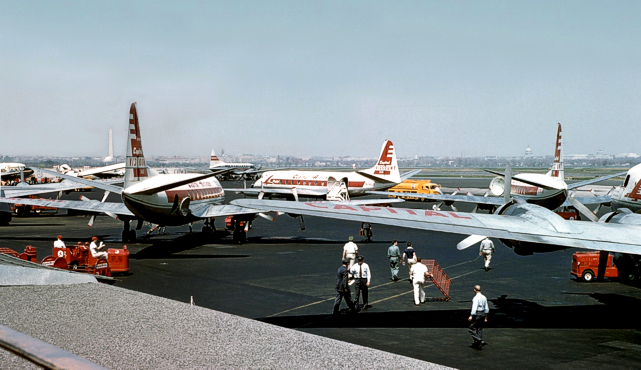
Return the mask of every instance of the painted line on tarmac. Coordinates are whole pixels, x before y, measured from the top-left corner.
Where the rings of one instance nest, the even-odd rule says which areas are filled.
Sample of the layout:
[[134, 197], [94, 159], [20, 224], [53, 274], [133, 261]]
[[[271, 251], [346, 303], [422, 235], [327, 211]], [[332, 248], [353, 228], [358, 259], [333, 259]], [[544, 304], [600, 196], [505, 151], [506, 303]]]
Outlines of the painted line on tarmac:
[[[299, 306], [286, 310], [267, 316], [268, 317], [273, 317], [278, 315], [296, 310], [307, 307], [334, 300], [335, 298], [326, 299]], [[409, 293], [413, 293], [413, 289], [412, 291], [404, 293], [377, 301], [371, 303], [376, 303], [381, 302], [385, 300], [397, 297]], [[375, 286], [370, 288], [370, 290], [396, 283], [396, 282], [392, 281], [387, 283]], [[476, 261], [478, 257], [476, 259], [457, 264], [452, 266], [444, 267], [443, 269], [454, 267], [464, 264]], [[455, 277], [459, 277], [467, 275], [466, 274]], [[452, 278], [449, 280], [453, 280], [456, 278]], [[474, 271], [470, 273], [477, 272], [478, 271]]]
[[[398, 294], [397, 295], [386, 298], [376, 301], [375, 301], [370, 304], [378, 303], [394, 298], [415, 292], [412, 290], [410, 291]], [[481, 271], [481, 269], [477, 269], [467, 273], [455, 276], [449, 279], [453, 281], [458, 278], [466, 276]], [[507, 262], [505, 262], [496, 264], [494, 265], [497, 266], [505, 263]], [[431, 286], [435, 286], [435, 284], [431, 284]], [[449, 267], [453, 267], [455, 266], [451, 266]]]
[[[326, 299], [314, 302], [304, 305], [296, 307], [286, 310], [267, 316], [268, 317], [272, 317], [288, 312], [302, 308], [308, 307], [314, 305], [334, 300], [336, 298], [329, 298], [327, 299]], [[370, 288], [370, 290], [380, 287], [396, 283], [392, 281], [387, 283], [376, 286]]]

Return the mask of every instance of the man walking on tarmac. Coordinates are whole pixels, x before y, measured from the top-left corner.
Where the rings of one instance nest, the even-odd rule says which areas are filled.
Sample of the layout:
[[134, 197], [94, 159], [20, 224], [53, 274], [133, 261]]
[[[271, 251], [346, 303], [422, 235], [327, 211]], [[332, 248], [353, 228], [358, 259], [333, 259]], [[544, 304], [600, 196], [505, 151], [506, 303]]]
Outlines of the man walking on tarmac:
[[355, 260], [358, 255], [358, 249], [357, 245], [353, 242], [353, 236], [349, 236], [348, 241], [344, 246], [343, 250], [342, 259], [348, 259], [348, 265], [351, 269], [351, 267], [355, 262]]
[[471, 324], [468, 329], [468, 331], [471, 335], [474, 341], [469, 347], [474, 349], [481, 350], [484, 345], [488, 344], [482, 340], [482, 334], [484, 325], [488, 320], [487, 315], [489, 310], [486, 297], [482, 294], [480, 285], [476, 285], [474, 288], [475, 296], [473, 299], [471, 313], [468, 320]]
[[399, 281], [398, 275], [401, 256], [400, 251], [397, 244], [397, 240], [393, 240], [391, 245], [388, 249], [388, 257], [392, 276], [391, 280], [395, 281]]
[[426, 279], [430, 277], [427, 266], [421, 263], [421, 257], [416, 257], [417, 262], [411, 267], [410, 276], [412, 280], [414, 293], [414, 300], [416, 307], [421, 303], [425, 303], [425, 294], [423, 288]]
[[[364, 263], [364, 256], [360, 255], [358, 257], [358, 264], [353, 265], [350, 270], [350, 272], [354, 278], [356, 282], [356, 291], [354, 300], [354, 304], [360, 309], [364, 309], [365, 310], [371, 307], [368, 303], [368, 288], [370, 284], [371, 276], [371, 272], [368, 264]], [[362, 294], [363, 302], [363, 306], [358, 306], [359, 299], [361, 292]]]
[[489, 269], [489, 265], [491, 260], [492, 255], [495, 251], [493, 243], [489, 238], [490, 237], [486, 237], [481, 243], [479, 253], [479, 255], [483, 255], [485, 263], [485, 269], [486, 273]]
[[344, 258], [342, 261], [342, 265], [337, 271], [337, 278], [338, 278], [336, 286], [337, 295], [336, 296], [333, 309], [333, 315], [338, 315], [340, 312], [340, 307], [342, 299], [344, 298], [350, 310], [350, 312], [355, 313], [357, 312], [353, 302], [352, 303], [350, 290], [348, 286], [348, 268], [349, 260]]
[[[411, 269], [414, 264], [416, 264], [416, 258], [417, 256], [415, 251], [412, 246], [412, 242], [407, 242], [407, 247], [405, 251], [404, 250], [403, 261], [403, 265], [405, 265], [405, 258], [407, 258], [408, 268], [411, 273]], [[412, 281], [411, 275], [410, 273], [410, 277], [409, 281]]]

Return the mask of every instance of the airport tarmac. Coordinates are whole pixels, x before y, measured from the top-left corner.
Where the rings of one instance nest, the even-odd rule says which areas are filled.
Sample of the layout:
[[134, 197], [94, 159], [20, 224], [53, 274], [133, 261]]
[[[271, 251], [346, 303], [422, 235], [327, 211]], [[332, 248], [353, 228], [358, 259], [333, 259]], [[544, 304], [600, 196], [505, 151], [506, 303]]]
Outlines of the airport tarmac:
[[[187, 227], [167, 228], [168, 235], [157, 235], [128, 246], [133, 254], [130, 261], [131, 275], [118, 277], [116, 286], [188, 303], [192, 297], [196, 305], [318, 335], [443, 365], [466, 369], [494, 367], [507, 368], [641, 368], [641, 325], [637, 312], [641, 304], [641, 291], [638, 286], [609, 282], [581, 283], [570, 276], [572, 250], [519, 257], [498, 242], [489, 273], [485, 271], [476, 246], [461, 252], [454, 247], [464, 236], [374, 225], [374, 242], [359, 242], [359, 223], [306, 217], [306, 231], [300, 231], [298, 219], [280, 216], [273, 222], [257, 218], [245, 244], [236, 246], [221, 230], [215, 239], [204, 239], [198, 233], [188, 234]], [[112, 246], [120, 246], [121, 223], [108, 217], [99, 217], [90, 230], [86, 225], [88, 217], [37, 216], [28, 218], [15, 218], [10, 227], [0, 227], [1, 246], [20, 251], [29, 243], [37, 248], [39, 260], [50, 254], [55, 235], [62, 234], [67, 242], [86, 241], [93, 235], [100, 235]], [[391, 282], [386, 252], [391, 239], [413, 242], [419, 256], [437, 261], [453, 281], [448, 302], [432, 301], [417, 307], [413, 303], [410, 282]], [[340, 265], [342, 247], [350, 234], [354, 236], [373, 273], [369, 302], [373, 307], [356, 315], [331, 316], [336, 270]], [[489, 344], [481, 352], [468, 348], [467, 319], [475, 284], [480, 284], [490, 303], [490, 317], [483, 337]], [[434, 286], [426, 286], [427, 297], [443, 297]], [[421, 203], [405, 203], [404, 207], [429, 207]], [[224, 182], [223, 187], [239, 187], [242, 183]], [[101, 192], [90, 192], [89, 198], [100, 198]], [[407, 277], [407, 267], [401, 267], [401, 277]], [[346, 358], [344, 366], [358, 366]], [[452, 188], [445, 179], [436, 182]], [[222, 228], [224, 220], [216, 220], [217, 227]]]

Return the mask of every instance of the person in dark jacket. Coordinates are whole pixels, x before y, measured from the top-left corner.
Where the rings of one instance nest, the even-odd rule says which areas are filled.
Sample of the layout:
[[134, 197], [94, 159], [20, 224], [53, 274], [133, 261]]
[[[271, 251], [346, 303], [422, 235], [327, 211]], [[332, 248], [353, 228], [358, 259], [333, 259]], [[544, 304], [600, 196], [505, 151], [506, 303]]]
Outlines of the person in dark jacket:
[[342, 261], [342, 266], [338, 268], [337, 275], [337, 283], [335, 288], [337, 292], [334, 304], [333, 310], [333, 314], [336, 315], [340, 313], [340, 307], [342, 299], [344, 298], [351, 312], [353, 313], [357, 312], [355, 306], [351, 299], [351, 294], [350, 290], [348, 286], [348, 278], [349, 270], [348, 268], [349, 260], [344, 258]]

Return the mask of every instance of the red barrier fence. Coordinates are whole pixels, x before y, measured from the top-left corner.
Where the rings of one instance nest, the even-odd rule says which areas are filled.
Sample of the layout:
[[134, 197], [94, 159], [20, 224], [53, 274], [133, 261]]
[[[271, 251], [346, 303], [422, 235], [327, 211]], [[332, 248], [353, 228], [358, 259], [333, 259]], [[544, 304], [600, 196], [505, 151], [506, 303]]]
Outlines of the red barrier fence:
[[444, 297], [433, 298], [431, 299], [437, 300], [441, 300], [448, 301], [452, 298], [449, 295], [449, 289], [452, 282], [444, 271], [440, 267], [435, 260], [423, 260], [420, 262], [427, 266], [428, 272], [431, 276], [431, 279], [435, 286], [443, 293]]

